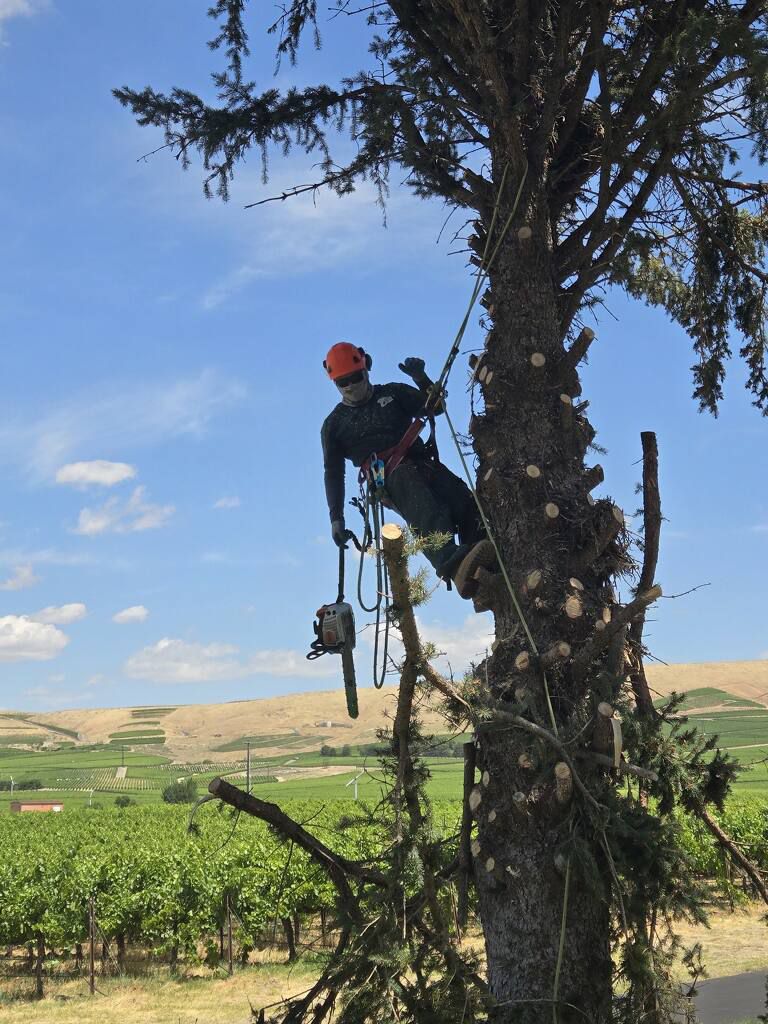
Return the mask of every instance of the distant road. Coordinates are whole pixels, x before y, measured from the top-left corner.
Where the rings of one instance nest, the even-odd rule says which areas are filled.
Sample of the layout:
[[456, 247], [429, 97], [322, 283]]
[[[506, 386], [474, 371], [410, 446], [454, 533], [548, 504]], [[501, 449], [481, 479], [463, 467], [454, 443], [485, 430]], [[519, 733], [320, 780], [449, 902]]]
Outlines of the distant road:
[[[757, 971], [702, 982], [698, 987], [698, 995], [695, 1002], [699, 1024], [733, 1024], [737, 1022], [752, 1020], [766, 1013], [766, 971]], [[768, 942], [766, 942], [766, 958], [768, 971]]]

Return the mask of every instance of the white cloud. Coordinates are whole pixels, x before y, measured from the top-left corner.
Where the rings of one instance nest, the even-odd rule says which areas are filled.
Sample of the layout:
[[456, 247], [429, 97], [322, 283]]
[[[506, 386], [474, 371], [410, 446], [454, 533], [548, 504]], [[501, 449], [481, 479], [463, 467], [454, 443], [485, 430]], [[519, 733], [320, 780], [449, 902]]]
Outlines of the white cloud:
[[49, 681], [55, 683], [59, 683], [64, 681], [66, 677], [64, 673], [54, 673], [48, 676]]
[[[427, 205], [403, 189], [394, 191], [387, 203], [388, 231], [383, 231], [382, 212], [376, 201], [376, 188], [371, 182], [359, 182], [353, 193], [340, 197], [327, 188], [247, 211], [247, 215], [258, 219], [257, 244], [252, 231], [244, 239], [240, 262], [214, 282], [202, 295], [202, 309], [213, 311], [259, 279], [300, 275], [364, 261], [372, 269], [396, 261], [400, 264], [410, 256], [423, 252], [423, 238], [435, 224], [436, 215]], [[251, 199], [279, 195], [302, 179], [298, 164], [285, 163], [267, 185], [255, 187], [246, 178], [241, 178], [238, 195], [250, 195]], [[372, 248], [370, 238], [378, 236], [382, 243]]]
[[755, 525], [751, 527], [751, 531], [758, 533], [768, 532], [768, 522], [760, 523]]
[[171, 505], [164, 506], [152, 505], [144, 500], [145, 490], [144, 486], [137, 486], [128, 500], [122, 502], [116, 497], [109, 498], [100, 508], [85, 508], [80, 511], [77, 526], [72, 532], [82, 535], [91, 536], [109, 532], [120, 533], [135, 532], [163, 527], [175, 512], [175, 507]]
[[35, 576], [31, 564], [25, 564], [16, 566], [11, 577], [0, 584], [0, 590], [9, 591], [14, 591], [29, 588], [40, 582], [40, 577]]
[[95, 485], [110, 487], [126, 480], [134, 478], [137, 472], [135, 468], [127, 463], [115, 462], [104, 460], [93, 460], [70, 463], [63, 466], [56, 472], [55, 481], [60, 484], [70, 484], [80, 487]]
[[[416, 621], [422, 640], [434, 644], [440, 654], [433, 661], [438, 671], [461, 678], [473, 662], [477, 663], [482, 660], [494, 639], [493, 619], [490, 615], [471, 614], [459, 626], [449, 626], [439, 622], [425, 623], [417, 617]], [[389, 654], [396, 663], [404, 656], [402, 644], [397, 634], [391, 631], [389, 639]], [[360, 633], [359, 640], [372, 653], [375, 631], [371, 628]], [[383, 630], [380, 634], [380, 655], [383, 642]]]
[[149, 613], [147, 608], [141, 604], [137, 606], [131, 606], [124, 609], [115, 614], [112, 619], [115, 623], [122, 624], [140, 622], [144, 622], [147, 618]]
[[96, 381], [88, 394], [78, 395], [36, 419], [15, 420], [5, 417], [0, 432], [0, 461], [20, 466], [35, 482], [46, 482], [55, 477], [56, 471], [81, 449], [97, 447], [122, 448], [153, 445], [182, 436], [203, 437], [213, 419], [245, 398], [245, 387], [237, 380], [212, 370], [204, 370], [196, 375], [161, 384], [144, 385], [116, 390]]
[[30, 621], [44, 624], [59, 625], [66, 625], [84, 618], [87, 614], [86, 604], [80, 603], [71, 603], [61, 606], [49, 606], [28, 616]]
[[481, 661], [495, 637], [492, 617], [475, 614], [468, 615], [460, 627], [451, 627], [439, 623], [423, 624], [417, 620], [423, 639], [434, 644], [441, 653], [440, 661], [448, 662], [455, 673], [462, 673], [469, 667], [469, 663]]
[[23, 696], [36, 701], [38, 707], [44, 710], [53, 707], [73, 707], [78, 706], [80, 702], [92, 696], [86, 692], [62, 691], [43, 686], [29, 687], [23, 691]]
[[240, 507], [241, 503], [240, 498], [236, 496], [225, 496], [216, 501], [213, 506], [214, 509], [230, 509]]
[[129, 678], [150, 680], [161, 683], [195, 683], [241, 679], [256, 675], [268, 675], [280, 677], [311, 677], [336, 675], [340, 670], [340, 664], [331, 664], [334, 658], [322, 659], [322, 663], [308, 661], [301, 653], [290, 650], [262, 650], [243, 658], [236, 646], [219, 643], [205, 645], [172, 638], [164, 638], [153, 645], [143, 648], [126, 661], [123, 671]]
[[0, 662], [32, 661], [49, 660], [57, 656], [69, 642], [69, 638], [53, 625], [34, 622], [27, 616], [8, 615], [0, 618]]
[[48, 5], [47, 0], [0, 0], [0, 44], [7, 45], [4, 41], [3, 32], [3, 22], [11, 19], [15, 17], [30, 17], [44, 10]]

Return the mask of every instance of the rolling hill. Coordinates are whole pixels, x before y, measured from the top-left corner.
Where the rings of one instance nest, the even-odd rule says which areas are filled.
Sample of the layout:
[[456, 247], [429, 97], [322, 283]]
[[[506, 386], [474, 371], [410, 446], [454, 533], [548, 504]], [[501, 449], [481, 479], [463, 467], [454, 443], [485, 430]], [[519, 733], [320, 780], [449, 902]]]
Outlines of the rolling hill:
[[[114, 745], [145, 746], [154, 753], [163, 753], [178, 761], [218, 760], [240, 756], [249, 737], [255, 756], [316, 751], [324, 743], [334, 746], [375, 742], [376, 730], [386, 724], [385, 716], [393, 713], [397, 687], [389, 686], [379, 691], [369, 688], [360, 690], [360, 717], [354, 721], [347, 718], [342, 689], [222, 703], [70, 710], [47, 713], [0, 712], [0, 733], [19, 736], [37, 735], [56, 742], [77, 737], [77, 743], [110, 743]], [[667, 695], [672, 691], [713, 690], [711, 706], [698, 700], [696, 712], [732, 709], [734, 697], [768, 709], [768, 660], [756, 661], [666, 665], [650, 664], [646, 671], [655, 696]], [[436, 712], [424, 708], [423, 718], [426, 729], [444, 733], [446, 726]], [[727, 699], [713, 691], [723, 691]]]

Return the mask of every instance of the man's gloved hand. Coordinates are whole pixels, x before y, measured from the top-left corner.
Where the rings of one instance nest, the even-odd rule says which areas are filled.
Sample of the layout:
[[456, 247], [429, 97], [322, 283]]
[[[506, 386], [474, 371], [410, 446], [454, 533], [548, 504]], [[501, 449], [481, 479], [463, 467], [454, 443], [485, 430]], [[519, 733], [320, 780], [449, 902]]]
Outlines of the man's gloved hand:
[[417, 384], [427, 379], [425, 371], [425, 361], [417, 357], [409, 357], [399, 364], [399, 369], [408, 376], [410, 376]]
[[344, 519], [331, 522], [332, 538], [336, 546], [346, 548], [346, 543], [352, 536], [352, 532], [346, 529]]

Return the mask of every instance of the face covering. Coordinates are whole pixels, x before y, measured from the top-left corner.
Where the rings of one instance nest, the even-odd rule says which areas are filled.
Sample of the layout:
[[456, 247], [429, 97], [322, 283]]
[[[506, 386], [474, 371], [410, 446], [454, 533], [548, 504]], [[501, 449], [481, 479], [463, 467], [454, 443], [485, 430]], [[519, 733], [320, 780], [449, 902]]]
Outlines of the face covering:
[[337, 383], [337, 387], [342, 397], [343, 404], [351, 406], [355, 406], [363, 404], [370, 398], [372, 391], [367, 371], [363, 371], [363, 379], [358, 382], [341, 388]]

